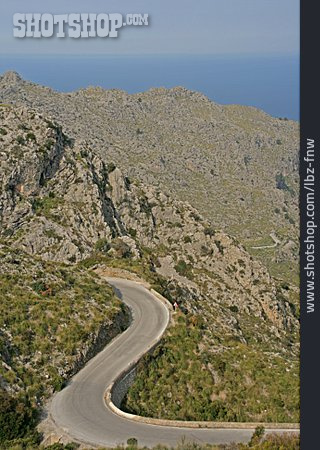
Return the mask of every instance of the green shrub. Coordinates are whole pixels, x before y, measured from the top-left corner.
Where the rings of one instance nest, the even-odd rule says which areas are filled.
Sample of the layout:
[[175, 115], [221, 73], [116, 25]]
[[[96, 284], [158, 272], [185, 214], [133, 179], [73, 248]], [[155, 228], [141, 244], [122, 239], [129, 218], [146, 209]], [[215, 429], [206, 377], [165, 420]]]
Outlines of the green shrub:
[[28, 131], [29, 129], [29, 127], [25, 124], [20, 123], [18, 126], [18, 129], [24, 131]]
[[16, 141], [19, 145], [23, 145], [25, 144], [25, 140], [20, 134], [18, 137], [17, 135]]
[[0, 443], [11, 440], [23, 437], [25, 435], [30, 431], [35, 424], [37, 416], [35, 410], [31, 406], [28, 400], [20, 400], [12, 397], [5, 391], [1, 389], [0, 392]]
[[137, 231], [135, 229], [131, 228], [130, 229], [129, 227], [128, 232], [132, 238], [136, 238], [137, 235]]
[[109, 174], [113, 172], [116, 168], [116, 165], [112, 162], [110, 163], [108, 163], [107, 166], [107, 173]]
[[276, 188], [280, 190], [283, 190], [288, 192], [293, 196], [295, 195], [294, 190], [289, 186], [285, 176], [281, 173], [280, 173], [276, 175]]
[[196, 213], [192, 211], [190, 214], [191, 219], [192, 218], [197, 222], [201, 220], [201, 217]]
[[47, 197], [39, 198], [35, 198], [32, 203], [33, 211], [38, 215], [43, 215], [48, 218], [54, 219], [57, 217], [51, 211], [64, 203], [63, 199], [55, 196], [51, 191]]
[[108, 241], [108, 240], [104, 238], [100, 238], [95, 244], [95, 249], [100, 252], [106, 253], [110, 250], [111, 246]]
[[130, 248], [129, 245], [124, 242], [120, 239], [116, 239], [112, 242], [111, 247], [111, 248], [115, 250], [116, 254], [117, 257], [122, 258], [130, 258], [132, 257], [132, 253]]
[[224, 253], [224, 247], [221, 242], [222, 241], [216, 240], [215, 241], [214, 240], [215, 244], [217, 247], [219, 251], [223, 256]]
[[45, 143], [45, 147], [47, 150], [51, 150], [51, 149], [54, 144], [55, 143], [53, 139], [47, 139]]
[[65, 445], [61, 443], [56, 443], [45, 447], [45, 450], [75, 450], [79, 448], [80, 446], [79, 444], [72, 442], [74, 443], [69, 443]]
[[127, 449], [129, 450], [129, 447], [133, 448], [137, 448], [138, 446], [138, 440], [135, 438], [129, 438], [127, 441], [127, 445], [128, 445]]
[[30, 132], [28, 132], [26, 136], [26, 140], [27, 140], [31, 141], [36, 142], [36, 137], [34, 133]]
[[202, 245], [200, 250], [201, 256], [209, 256], [213, 254], [213, 250], [206, 246], [207, 245]]
[[205, 235], [207, 235], [211, 237], [215, 235], [216, 232], [215, 231], [213, 227], [206, 227], [204, 230]]
[[177, 272], [181, 275], [191, 279], [193, 278], [192, 268], [191, 264], [187, 264], [184, 260], [180, 259], [174, 267]]
[[250, 446], [248, 447], [252, 447], [260, 443], [265, 433], [265, 428], [262, 426], [257, 426], [252, 436], [248, 445]]
[[57, 130], [58, 127], [54, 123], [49, 120], [45, 119], [46, 125], [47, 123], [48, 128], [55, 130]]
[[152, 212], [152, 208], [148, 201], [146, 197], [142, 196], [139, 200], [140, 207], [140, 211], [146, 214], [148, 217], [151, 216]]

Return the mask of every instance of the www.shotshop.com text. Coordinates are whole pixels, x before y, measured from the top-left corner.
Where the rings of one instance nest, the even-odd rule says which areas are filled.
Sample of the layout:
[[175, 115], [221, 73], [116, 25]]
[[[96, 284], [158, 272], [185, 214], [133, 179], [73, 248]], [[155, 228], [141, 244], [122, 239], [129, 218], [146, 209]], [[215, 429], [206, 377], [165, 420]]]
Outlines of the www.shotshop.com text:
[[306, 171], [303, 183], [303, 191], [302, 195], [306, 195], [306, 211], [301, 212], [306, 218], [306, 233], [304, 237], [304, 245], [305, 243], [304, 251], [306, 263], [304, 269], [307, 276], [306, 294], [306, 303], [307, 313], [311, 313], [314, 312], [315, 271], [315, 235], [317, 227], [315, 220], [315, 168], [314, 164], [315, 150], [315, 143], [313, 139], [307, 139], [306, 151], [306, 155], [303, 160], [306, 164]]

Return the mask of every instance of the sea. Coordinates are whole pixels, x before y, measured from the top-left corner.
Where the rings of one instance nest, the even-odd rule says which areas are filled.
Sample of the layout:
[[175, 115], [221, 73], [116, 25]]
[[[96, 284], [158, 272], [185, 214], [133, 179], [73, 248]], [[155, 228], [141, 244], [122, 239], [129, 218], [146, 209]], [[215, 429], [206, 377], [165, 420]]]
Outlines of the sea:
[[0, 73], [10, 70], [15, 70], [25, 79], [51, 87], [56, 90], [67, 92], [90, 86], [100, 86], [107, 89], [117, 88], [132, 93], [145, 91], [153, 87], [168, 87], [180, 86], [201, 92], [215, 102], [222, 104], [238, 104], [258, 107], [273, 116], [299, 121], [299, 55], [152, 55], [32, 55], [27, 55], [0, 55]]

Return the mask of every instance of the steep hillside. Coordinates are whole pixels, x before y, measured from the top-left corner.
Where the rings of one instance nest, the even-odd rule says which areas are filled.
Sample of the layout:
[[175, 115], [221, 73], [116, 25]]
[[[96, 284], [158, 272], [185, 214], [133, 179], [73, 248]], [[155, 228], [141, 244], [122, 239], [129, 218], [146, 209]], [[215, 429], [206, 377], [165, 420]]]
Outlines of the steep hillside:
[[[237, 240], [218, 230], [194, 208], [187, 203], [172, 198], [155, 187], [128, 179], [112, 162], [98, 156], [89, 145], [67, 137], [60, 126], [33, 110], [15, 106], [0, 105], [0, 213], [2, 252], [2, 304], [4, 321], [1, 325], [1, 335], [10, 337], [14, 351], [2, 345], [2, 388], [11, 395], [21, 389], [38, 402], [72, 373], [84, 346], [91, 348], [105, 323], [116, 332], [123, 328], [125, 321], [122, 310], [110, 291], [88, 268], [93, 267], [122, 267], [138, 273], [173, 302], [178, 301], [180, 308], [163, 344], [147, 365], [142, 363], [136, 385], [129, 394], [127, 407], [148, 414], [174, 417], [237, 420], [297, 420], [298, 408], [298, 291], [293, 285], [275, 280], [261, 264], [252, 258]], [[145, 390], [147, 398], [139, 398], [139, 382], [152, 387], [157, 379], [157, 390]], [[172, 401], [168, 403], [168, 379]], [[158, 402], [151, 407], [156, 391]], [[190, 375], [168, 377], [174, 373]]]
[[125, 91], [90, 88], [70, 93], [59, 93], [47, 88], [22, 80], [17, 74], [9, 72], [0, 79], [0, 101], [6, 103], [23, 104], [37, 109], [63, 123], [67, 133], [90, 146], [95, 155], [99, 155], [105, 163], [113, 162], [129, 177], [157, 187], [179, 200], [187, 201], [215, 226], [238, 238], [251, 254], [265, 263], [273, 275], [298, 284], [298, 151], [299, 143], [298, 126], [296, 122], [273, 118], [254, 108], [235, 106], [222, 106], [212, 102], [202, 95], [182, 88], [166, 89], [160, 88], [129, 96]]
[[55, 389], [60, 389], [64, 382], [115, 335], [125, 328], [128, 322], [125, 315], [123, 306], [108, 286], [92, 273], [80, 268], [74, 268], [61, 264], [46, 262], [4, 245], [0, 245], [1, 267], [0, 271], [1, 289], [1, 302], [0, 345], [2, 360], [0, 371], [1, 388], [5, 389], [11, 394], [25, 392], [38, 406], [42, 399]]

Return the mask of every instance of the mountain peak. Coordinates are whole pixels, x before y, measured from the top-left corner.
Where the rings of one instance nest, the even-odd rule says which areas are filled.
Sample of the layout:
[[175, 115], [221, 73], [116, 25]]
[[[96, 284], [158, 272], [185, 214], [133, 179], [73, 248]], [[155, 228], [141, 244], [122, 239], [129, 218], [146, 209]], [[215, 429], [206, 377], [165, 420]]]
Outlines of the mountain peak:
[[16, 84], [23, 80], [22, 79], [22, 78], [17, 72], [13, 71], [6, 71], [1, 77], [1, 82], [4, 82], [10, 84]]

